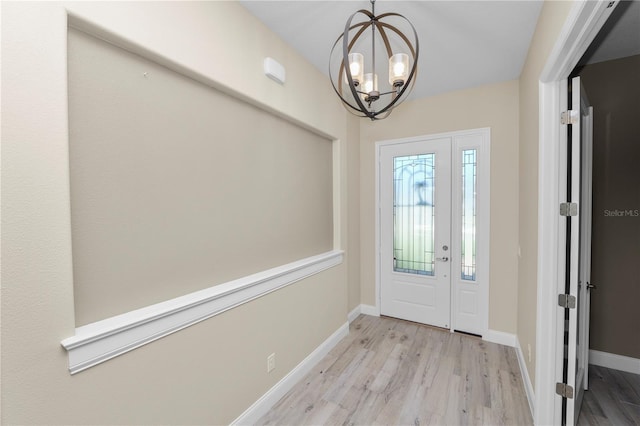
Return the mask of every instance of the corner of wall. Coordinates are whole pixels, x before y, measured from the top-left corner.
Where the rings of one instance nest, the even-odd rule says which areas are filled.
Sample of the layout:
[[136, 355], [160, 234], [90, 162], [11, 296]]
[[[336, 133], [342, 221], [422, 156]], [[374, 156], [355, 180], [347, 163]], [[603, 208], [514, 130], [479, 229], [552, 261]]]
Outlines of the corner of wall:
[[347, 260], [348, 266], [348, 311], [350, 312], [362, 303], [361, 279], [360, 232], [360, 145], [360, 119], [345, 111], [347, 127], [347, 163], [348, 233]]
[[526, 357], [525, 362], [533, 388], [535, 388], [536, 362], [536, 335], [538, 271], [538, 205], [539, 189], [538, 185], [539, 171], [539, 88], [541, 73], [556, 43], [574, 2], [563, 2], [545, 1], [543, 5], [519, 80], [519, 181], [518, 214], [519, 220], [518, 298], [517, 335], [519, 342], [527, 347], [531, 346], [531, 356]]

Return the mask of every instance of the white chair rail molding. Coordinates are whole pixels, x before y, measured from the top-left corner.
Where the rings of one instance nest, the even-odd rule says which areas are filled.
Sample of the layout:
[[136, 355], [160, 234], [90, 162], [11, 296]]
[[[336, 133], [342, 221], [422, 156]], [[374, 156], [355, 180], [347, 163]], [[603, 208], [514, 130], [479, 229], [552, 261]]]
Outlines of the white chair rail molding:
[[313, 256], [182, 296], [76, 328], [75, 335], [64, 340], [60, 343], [69, 352], [69, 373], [74, 374], [214, 316], [342, 263], [344, 255], [343, 250], [334, 250]]

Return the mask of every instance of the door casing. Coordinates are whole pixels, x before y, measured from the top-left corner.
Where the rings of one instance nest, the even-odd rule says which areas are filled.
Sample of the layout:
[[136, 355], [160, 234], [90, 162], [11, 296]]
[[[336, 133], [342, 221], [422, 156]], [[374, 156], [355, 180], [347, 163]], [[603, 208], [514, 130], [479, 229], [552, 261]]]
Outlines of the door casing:
[[538, 204], [538, 248], [537, 283], [535, 397], [529, 389], [528, 395], [532, 404], [534, 424], [561, 424], [562, 408], [562, 399], [555, 393], [556, 383], [562, 381], [564, 317], [558, 308], [558, 297], [564, 285], [565, 269], [565, 240], [558, 210], [559, 203], [564, 201], [561, 196], [561, 177], [567, 173], [566, 158], [562, 158], [561, 142], [566, 136], [566, 130], [560, 122], [561, 109], [567, 104], [567, 93], [562, 91], [561, 82], [567, 79], [616, 6], [618, 2], [575, 2], [541, 73], [539, 81], [539, 107]]

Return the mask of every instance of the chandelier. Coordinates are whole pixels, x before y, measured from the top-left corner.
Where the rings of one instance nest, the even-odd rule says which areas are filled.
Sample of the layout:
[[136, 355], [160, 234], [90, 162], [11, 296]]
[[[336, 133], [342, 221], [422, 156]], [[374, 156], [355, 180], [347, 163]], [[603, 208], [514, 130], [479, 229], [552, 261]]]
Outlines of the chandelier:
[[[330, 57], [329, 70], [330, 79], [335, 91], [348, 111], [360, 117], [367, 117], [372, 120], [385, 119], [397, 105], [404, 101], [411, 91], [415, 82], [419, 49], [417, 33], [410, 21], [402, 15], [395, 13], [385, 13], [375, 16], [375, 0], [371, 0], [371, 12], [361, 9], [350, 16], [346, 23], [344, 31], [337, 39], [332, 48]], [[380, 84], [376, 70], [388, 68], [388, 79]], [[386, 57], [376, 56], [376, 48], [385, 50]], [[398, 27], [403, 26], [406, 32], [413, 36], [411, 41]], [[362, 22], [352, 23], [357, 15], [361, 15]], [[364, 50], [369, 56], [365, 66]], [[366, 34], [370, 34], [371, 40], [366, 40]], [[342, 52], [338, 47], [341, 43]]]

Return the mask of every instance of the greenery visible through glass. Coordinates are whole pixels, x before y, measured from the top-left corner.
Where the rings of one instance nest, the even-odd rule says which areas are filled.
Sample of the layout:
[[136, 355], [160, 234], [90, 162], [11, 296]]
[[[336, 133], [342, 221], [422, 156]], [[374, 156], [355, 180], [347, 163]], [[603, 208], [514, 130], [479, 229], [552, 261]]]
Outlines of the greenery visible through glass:
[[462, 266], [461, 277], [464, 280], [476, 281], [476, 176], [477, 162], [475, 149], [471, 149], [462, 151], [462, 233], [461, 250], [462, 255], [461, 264]]
[[435, 153], [398, 157], [394, 157], [394, 271], [424, 275], [434, 275], [435, 269], [434, 249], [435, 243], [434, 221], [435, 179]]

